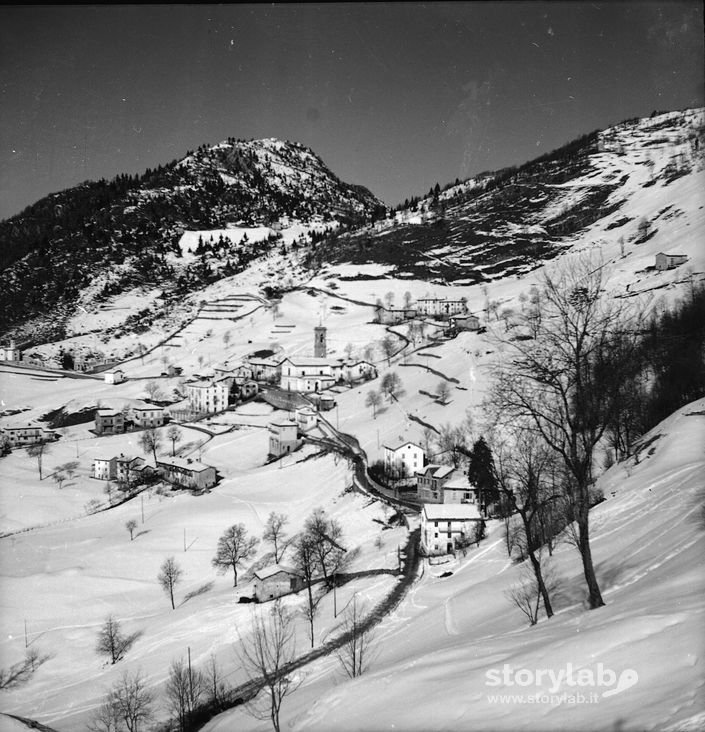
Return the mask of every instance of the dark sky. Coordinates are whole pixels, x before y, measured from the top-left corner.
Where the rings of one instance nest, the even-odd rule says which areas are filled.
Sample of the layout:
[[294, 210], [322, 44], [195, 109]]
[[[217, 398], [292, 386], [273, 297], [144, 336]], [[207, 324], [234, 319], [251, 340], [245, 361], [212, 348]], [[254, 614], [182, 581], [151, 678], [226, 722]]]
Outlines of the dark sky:
[[456, 178], [528, 160], [584, 133], [631, 117], [704, 104], [703, 6], [701, 2], [525, 2], [244, 5], [5, 6], [0, 12], [0, 219], [13, 214], [42, 196], [85, 180], [137, 172], [182, 156], [186, 150], [232, 137], [278, 137], [308, 144], [342, 180], [363, 184], [390, 205]]

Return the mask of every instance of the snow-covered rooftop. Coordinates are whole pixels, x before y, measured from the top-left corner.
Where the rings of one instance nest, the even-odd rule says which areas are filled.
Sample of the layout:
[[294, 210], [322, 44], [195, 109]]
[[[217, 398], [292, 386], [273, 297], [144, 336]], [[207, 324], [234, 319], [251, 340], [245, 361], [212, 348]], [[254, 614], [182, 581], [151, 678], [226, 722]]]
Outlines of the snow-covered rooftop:
[[479, 511], [476, 505], [472, 504], [423, 504], [423, 513], [427, 520], [455, 520], [459, 521], [478, 520], [481, 518]]

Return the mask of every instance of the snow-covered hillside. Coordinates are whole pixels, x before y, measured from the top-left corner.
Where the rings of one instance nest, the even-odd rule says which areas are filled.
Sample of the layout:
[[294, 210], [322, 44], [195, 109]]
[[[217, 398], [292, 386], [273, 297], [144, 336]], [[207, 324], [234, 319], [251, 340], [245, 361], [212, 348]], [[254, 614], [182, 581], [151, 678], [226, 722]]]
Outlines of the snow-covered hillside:
[[[705, 170], [701, 157], [704, 110], [690, 110], [627, 123], [595, 135], [594, 145], [562, 181], [549, 159], [549, 178], [530, 180], [532, 205], [509, 205], [503, 218], [496, 193], [467, 183], [439, 194], [447, 220], [486, 242], [462, 241], [461, 228], [425, 248], [406, 234], [437, 232], [438, 210], [401, 212], [401, 221], [338, 236], [334, 258], [314, 233], [338, 225], [331, 218], [282, 219], [274, 226], [232, 221], [178, 231], [166, 256], [177, 267], [200, 266], [198, 240], [261, 243], [278, 234], [277, 244], [236, 271], [175, 298], [165, 296], [167, 283], [117, 286], [129, 263], [99, 270], [76, 304], [62, 336], [29, 350], [50, 360], [63, 350], [78, 355], [97, 351], [121, 363], [128, 380], [117, 385], [54, 370], [0, 364], [0, 424], [39, 419], [51, 412], [130, 407], [147, 398], [148, 383], [155, 380], [166, 402], [177, 400], [184, 378], [213, 375], [262, 350], [289, 357], [313, 354], [313, 327], [325, 325], [329, 357], [368, 357], [379, 369], [377, 381], [332, 390], [338, 407], [325, 416], [342, 431], [356, 437], [371, 463], [383, 456], [383, 446], [424, 439], [424, 429], [465, 424], [478, 438], [483, 418], [481, 404], [499, 359], [493, 332], [504, 333], [543, 274], [588, 255], [604, 270], [607, 296], [625, 299], [644, 315], [669, 306], [705, 278]], [[705, 400], [685, 408], [647, 435], [636, 460], [618, 464], [599, 480], [607, 500], [594, 509], [592, 521], [596, 566], [607, 607], [584, 611], [579, 556], [571, 546], [560, 545], [553, 562], [562, 582], [555, 618], [530, 630], [503, 594], [520, 572], [506, 560], [501, 526], [493, 524], [486, 542], [453, 565], [428, 566], [398, 609], [376, 631], [378, 650], [369, 676], [344, 684], [331, 659], [305, 668], [303, 686], [284, 706], [287, 729], [533, 729], [682, 728], [702, 710], [703, 533], [702, 488]], [[407, 529], [384, 527], [390, 511], [380, 503], [346, 491], [353, 481], [348, 463], [310, 445], [275, 464], [266, 464], [269, 420], [290, 415], [254, 401], [195, 425], [186, 423], [177, 453], [217, 467], [223, 482], [205, 496], [146, 494], [104, 512], [86, 514], [109, 503], [102, 482], [89, 477], [93, 458], [122, 453], [146, 456], [135, 433], [97, 438], [89, 423], [57, 428], [60, 438], [44, 458], [45, 479], [40, 480], [35, 459], [18, 449], [0, 460], [0, 619], [0, 668], [24, 656], [24, 620], [31, 645], [50, 656], [26, 685], [2, 694], [0, 709], [49, 723], [61, 732], [83, 730], [102, 695], [124, 669], [143, 671], [160, 694], [170, 662], [190, 649], [196, 666], [215, 654], [231, 684], [244, 680], [234, 661], [235, 628], [249, 628], [250, 609], [237, 604], [230, 577], [218, 577], [210, 564], [218, 536], [230, 524], [242, 522], [258, 537], [270, 510], [288, 513], [292, 535], [318, 505], [340, 520], [359, 572], [394, 569]], [[491, 669], [563, 671], [570, 662], [575, 669], [607, 668], [633, 685], [590, 705], [550, 705], [488, 700], [488, 695], [516, 692], [484, 683]], [[484, 330], [442, 338], [443, 324], [428, 316], [389, 327], [374, 321], [378, 299], [399, 306], [429, 296], [465, 300]], [[270, 166], [276, 180], [299, 180], [290, 150], [265, 140], [263, 155], [234, 156], [234, 142], [196, 151], [180, 168], [195, 175], [199, 165]], [[94, 652], [95, 635], [109, 612], [141, 636], [125, 660], [113, 668]], [[186, 570], [174, 612], [155, 581], [160, 563], [172, 553]], [[387, 594], [397, 582], [391, 574], [361, 576], [341, 589], [343, 603], [357, 590], [372, 604]], [[403, 382], [397, 400], [385, 400], [374, 416], [365, 396], [391, 371]], [[550, 222], [565, 222], [589, 205], [600, 191], [600, 215], [563, 234], [549, 233]], [[210, 724], [211, 730], [260, 729], [237, 709]], [[512, 260], [528, 239], [551, 244], [539, 257]], [[654, 267], [658, 252], [683, 254], [687, 261], [662, 272]], [[333, 630], [331, 597], [322, 603], [318, 642]], [[77, 473], [60, 488], [50, 478], [61, 464], [76, 460]], [[396, 353], [386, 356], [380, 342], [395, 335]], [[124, 527], [129, 518], [141, 523], [133, 542]], [[305, 622], [299, 617], [299, 648], [306, 648]], [[254, 562], [268, 562], [268, 549], [261, 544]], [[440, 383], [449, 387], [448, 400], [435, 399]], [[161, 455], [172, 453], [163, 427]], [[168, 366], [180, 367], [182, 376], [167, 376]], [[400, 248], [387, 247], [391, 237], [400, 237]]]
[[[520, 568], [508, 562], [500, 522], [492, 524], [487, 541], [455, 563], [428, 567], [405, 603], [376, 630], [375, 654], [368, 673], [353, 681], [345, 681], [334, 658], [309, 666], [304, 685], [284, 703], [281, 728], [297, 730], [607, 730], [695, 730], [705, 724], [705, 686], [703, 679], [705, 608], [705, 515], [703, 511], [705, 496], [705, 399], [683, 408], [644, 437], [636, 458], [615, 466], [598, 481], [608, 499], [593, 510], [593, 555], [607, 605], [599, 610], [585, 610], [579, 554], [573, 546], [561, 544], [551, 562], [560, 581], [556, 615], [532, 628], [503, 593], [519, 578]], [[216, 718], [205, 728], [210, 732], [268, 729], [238, 709]], [[450, 569], [452, 577], [439, 577]]]

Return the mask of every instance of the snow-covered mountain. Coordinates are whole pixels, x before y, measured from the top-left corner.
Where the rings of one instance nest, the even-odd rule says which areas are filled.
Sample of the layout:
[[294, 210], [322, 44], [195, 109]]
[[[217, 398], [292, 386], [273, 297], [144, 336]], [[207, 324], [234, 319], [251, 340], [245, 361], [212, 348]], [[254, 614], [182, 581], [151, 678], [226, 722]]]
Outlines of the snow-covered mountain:
[[[18, 337], [32, 333], [33, 340], [57, 338], [64, 320], [84, 291], [100, 274], [112, 273], [96, 297], [116, 294], [141, 285], [161, 286], [174, 300], [220, 277], [239, 271], [277, 244], [281, 230], [294, 225], [323, 228], [363, 222], [385, 207], [367, 189], [341, 182], [311, 150], [299, 144], [272, 139], [243, 141], [232, 138], [219, 144], [199, 148], [182, 159], [139, 176], [119, 176], [111, 181], [89, 182], [45, 198], [0, 224], [0, 266], [4, 266], [4, 286], [0, 295], [0, 331], [14, 328]], [[220, 230], [235, 227], [267, 227], [266, 237], [257, 237], [258, 246], [241, 248], [230, 236], [223, 247], [217, 238], [198, 263], [173, 261], [182, 254], [179, 244], [184, 231]]]
[[[469, 284], [490, 281], [531, 271], [589, 234], [598, 244], [601, 239], [623, 236], [626, 244], [636, 244], [655, 234], [661, 219], [688, 216], [681, 206], [675, 182], [702, 170], [705, 139], [705, 117], [703, 108], [630, 120], [602, 131], [596, 131], [523, 165], [488, 174], [439, 190], [395, 212], [394, 217], [362, 228], [338, 240], [326, 250], [326, 257], [332, 262], [377, 263], [391, 264], [395, 276], [425, 279], [439, 283]], [[633, 224], [642, 223], [644, 230], [635, 231]]]

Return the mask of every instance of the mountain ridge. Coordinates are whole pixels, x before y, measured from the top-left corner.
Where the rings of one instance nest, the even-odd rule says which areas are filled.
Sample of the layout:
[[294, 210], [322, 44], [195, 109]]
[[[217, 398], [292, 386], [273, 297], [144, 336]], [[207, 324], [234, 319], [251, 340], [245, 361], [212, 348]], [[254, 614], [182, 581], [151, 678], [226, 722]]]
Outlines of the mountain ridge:
[[[239, 272], [275, 250], [285, 255], [292, 251], [309, 271], [315, 272], [325, 263], [377, 264], [390, 266], [386, 276], [424, 279], [433, 284], [473, 285], [528, 272], [570, 248], [582, 235], [611, 237], [615, 230], [634, 246], [653, 234], [653, 223], [666, 211], [649, 211], [642, 231], [625, 211], [634, 197], [640, 197], [702, 167], [705, 138], [705, 109], [692, 109], [630, 119], [601, 131], [593, 131], [523, 164], [436, 188], [391, 212], [364, 187], [343, 183], [309, 147], [272, 138], [241, 140], [230, 138], [214, 145], [203, 145], [177, 160], [138, 176], [118, 176], [112, 180], [87, 183], [46, 197], [0, 225], [6, 288], [0, 293], [0, 333], [33, 343], [64, 338], [65, 324], [80, 303], [83, 308], [138, 288], [159, 289], [164, 311], [188, 295]], [[676, 205], [667, 215], [684, 215]], [[183, 246], [188, 234], [193, 246]]]

